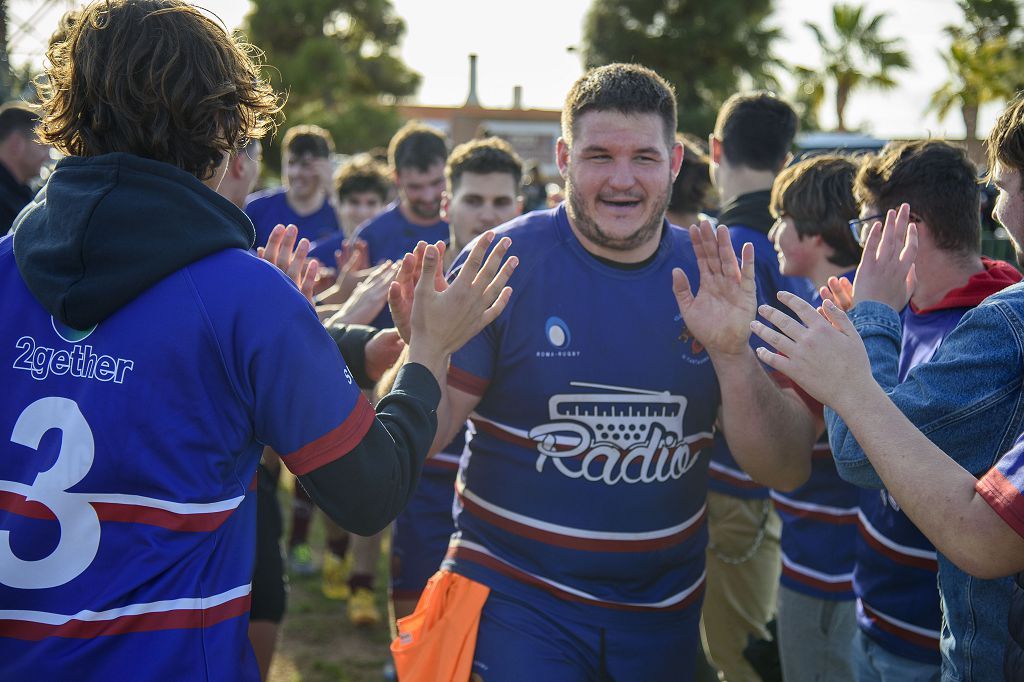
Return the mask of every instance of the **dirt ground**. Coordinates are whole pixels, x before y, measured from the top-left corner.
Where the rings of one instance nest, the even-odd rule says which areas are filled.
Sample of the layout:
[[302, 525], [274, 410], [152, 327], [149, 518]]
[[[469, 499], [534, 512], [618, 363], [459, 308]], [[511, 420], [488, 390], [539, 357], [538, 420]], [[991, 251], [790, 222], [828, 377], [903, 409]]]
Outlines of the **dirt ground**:
[[[377, 589], [378, 605], [385, 617], [379, 626], [372, 628], [356, 628], [349, 623], [346, 610], [347, 602], [327, 600], [320, 592], [320, 573], [307, 577], [291, 577], [287, 612], [269, 678], [270, 682], [380, 682], [385, 679], [383, 668], [390, 660], [386, 601], [388, 540], [386, 536], [378, 569]], [[323, 529], [318, 516], [312, 527], [310, 541], [318, 565], [321, 558], [317, 550], [323, 548]], [[287, 523], [291, 491], [282, 490], [281, 499]]]

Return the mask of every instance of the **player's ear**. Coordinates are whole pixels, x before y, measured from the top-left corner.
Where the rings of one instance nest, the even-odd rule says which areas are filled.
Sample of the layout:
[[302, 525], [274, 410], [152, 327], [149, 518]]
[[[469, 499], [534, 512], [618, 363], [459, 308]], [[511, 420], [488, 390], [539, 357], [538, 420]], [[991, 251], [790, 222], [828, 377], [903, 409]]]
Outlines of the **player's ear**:
[[565, 179], [568, 173], [569, 155], [570, 150], [568, 142], [566, 141], [564, 137], [559, 137], [556, 143], [556, 161], [561, 177]]

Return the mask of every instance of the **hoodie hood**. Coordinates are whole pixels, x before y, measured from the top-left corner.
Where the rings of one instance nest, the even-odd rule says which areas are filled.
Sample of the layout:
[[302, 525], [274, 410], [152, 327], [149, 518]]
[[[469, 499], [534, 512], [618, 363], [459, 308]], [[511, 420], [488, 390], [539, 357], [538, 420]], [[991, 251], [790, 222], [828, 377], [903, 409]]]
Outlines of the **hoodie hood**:
[[1021, 281], [1022, 277], [1021, 273], [1008, 263], [1003, 261], [982, 257], [984, 270], [971, 276], [965, 286], [949, 291], [938, 304], [926, 309], [918, 309], [911, 304], [913, 312], [920, 315], [945, 309], [960, 308], [972, 308], [977, 306], [987, 297]]
[[123, 153], [114, 153], [95, 157], [69, 157], [60, 162], [35, 200], [22, 212], [14, 230], [13, 248], [18, 270], [35, 299], [58, 320], [76, 329], [86, 329], [102, 321], [161, 279], [191, 263], [227, 248], [251, 249], [256, 236], [251, 222], [242, 211], [190, 174], [168, 164]]

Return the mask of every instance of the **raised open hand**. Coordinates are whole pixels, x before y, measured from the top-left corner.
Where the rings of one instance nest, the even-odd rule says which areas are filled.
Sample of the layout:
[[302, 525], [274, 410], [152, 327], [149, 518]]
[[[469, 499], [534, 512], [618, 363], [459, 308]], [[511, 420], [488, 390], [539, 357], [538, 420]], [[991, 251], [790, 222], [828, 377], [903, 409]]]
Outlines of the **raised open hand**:
[[[414, 287], [410, 320], [410, 359], [414, 359], [413, 349], [425, 349], [429, 353], [450, 354], [457, 350], [467, 341], [498, 317], [508, 303], [512, 290], [505, 285], [518, 264], [518, 258], [514, 256], [501, 263], [511, 244], [510, 238], [503, 237], [485, 259], [486, 252], [495, 237], [490, 231], [479, 238], [455, 279], [448, 286], [439, 274], [444, 250], [435, 245], [423, 246], [419, 278]], [[402, 273], [391, 286], [392, 297], [400, 295]]]
[[370, 266], [368, 246], [364, 240], [358, 239], [350, 239], [343, 242], [341, 250], [335, 250], [337, 296], [337, 300], [345, 300], [352, 292], [358, 284], [367, 275], [366, 271]]
[[904, 202], [897, 211], [888, 210], [884, 227], [877, 221], [871, 228], [864, 249], [853, 287], [853, 305], [866, 301], [875, 301], [883, 303], [897, 311], [902, 310], [911, 298], [916, 282], [914, 262], [917, 252], [918, 242], [916, 225], [910, 221], [910, 206]]
[[824, 301], [820, 311], [798, 297], [788, 292], [779, 292], [778, 299], [796, 313], [796, 319], [771, 306], [762, 305], [758, 312], [777, 329], [772, 328], [757, 320], [751, 322], [750, 329], [759, 337], [777, 350], [773, 352], [765, 348], [757, 348], [757, 356], [766, 364], [782, 372], [818, 400], [837, 409], [845, 396], [862, 394], [855, 387], [874, 381], [864, 344], [846, 313], [829, 300]]
[[848, 312], [853, 306], [853, 284], [845, 276], [840, 278], [833, 276], [827, 280], [827, 285], [820, 288], [819, 291], [822, 300], [829, 300], [842, 310]]
[[745, 244], [742, 251], [742, 264], [737, 262], [727, 227], [723, 226], [714, 229], [709, 222], [703, 221], [699, 227], [691, 226], [689, 230], [697, 260], [700, 277], [699, 289], [695, 297], [685, 272], [677, 267], [673, 272], [673, 291], [686, 328], [708, 351], [710, 355], [723, 354], [733, 355], [744, 352], [747, 346], [750, 332], [749, 324], [756, 314], [756, 286], [754, 278], [754, 252], [751, 243]]
[[[427, 243], [420, 241], [412, 252], [406, 255], [401, 262], [395, 282], [397, 286], [392, 286], [388, 292], [387, 299], [394, 323], [404, 341], [408, 343], [411, 337], [412, 309], [415, 289], [420, 279], [423, 269]], [[448, 286], [442, 270], [439, 266], [433, 276], [435, 292], [443, 292]], [[446, 246], [443, 242], [439, 241], [434, 246], [443, 258]]]
[[398, 266], [387, 259], [371, 270], [367, 277], [357, 285], [351, 294], [338, 311], [325, 324], [329, 327], [337, 323], [360, 324], [368, 324], [380, 313], [386, 302], [389, 288], [397, 273]]
[[296, 247], [298, 228], [294, 225], [285, 226], [280, 224], [274, 227], [265, 246], [257, 248], [257, 255], [278, 267], [291, 279], [312, 305], [319, 264], [316, 260], [307, 258], [310, 246], [309, 240], [305, 238], [300, 239]]

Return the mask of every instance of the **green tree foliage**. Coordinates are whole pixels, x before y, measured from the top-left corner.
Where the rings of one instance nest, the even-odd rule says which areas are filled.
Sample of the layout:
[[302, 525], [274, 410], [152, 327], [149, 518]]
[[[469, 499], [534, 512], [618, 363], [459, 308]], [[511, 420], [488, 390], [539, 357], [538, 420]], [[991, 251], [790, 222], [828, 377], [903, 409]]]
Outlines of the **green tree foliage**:
[[636, 62], [652, 68], [676, 87], [679, 104], [680, 130], [704, 136], [712, 130], [719, 105], [743, 85], [759, 87], [778, 87], [774, 74], [782, 65], [771, 49], [781, 35], [780, 30], [767, 24], [773, 9], [773, 0], [594, 0], [585, 18], [582, 49], [585, 65], [589, 68], [615, 62]]
[[[396, 15], [390, 0], [252, 0], [252, 8], [245, 21], [243, 31], [249, 40], [265, 52], [268, 74], [275, 86], [287, 92], [286, 121], [281, 133], [289, 126], [302, 123], [316, 123], [332, 132], [338, 152], [353, 153], [386, 144], [401, 122], [392, 104], [399, 98], [413, 94], [420, 83], [420, 76], [403, 63], [396, 53], [396, 48], [405, 31], [404, 21]], [[268, 149], [267, 163], [277, 169], [280, 154]]]
[[964, 122], [967, 145], [973, 156], [979, 154], [980, 148], [977, 138], [977, 121], [980, 107], [988, 103], [1009, 100], [1021, 86], [1024, 69], [1024, 40], [1021, 35], [1019, 10], [1017, 0], [958, 0], [965, 20], [962, 24], [946, 26], [945, 31], [951, 40], [950, 49], [942, 55], [951, 77], [933, 94], [928, 108], [944, 118], [951, 110], [958, 109]]
[[[832, 23], [828, 30], [811, 22], [804, 23], [813, 33], [822, 51], [822, 69], [802, 68], [804, 73], [810, 73], [834, 87], [834, 101], [837, 119], [837, 130], [846, 131], [845, 110], [852, 92], [864, 86], [890, 90], [896, 86], [893, 76], [895, 71], [909, 69], [909, 55], [898, 47], [899, 39], [881, 37], [882, 24], [888, 15], [884, 12], [871, 17], [862, 6], [838, 3], [832, 7]], [[821, 88], [824, 83], [812, 80], [812, 88]], [[819, 96], [818, 103], [824, 99]]]

